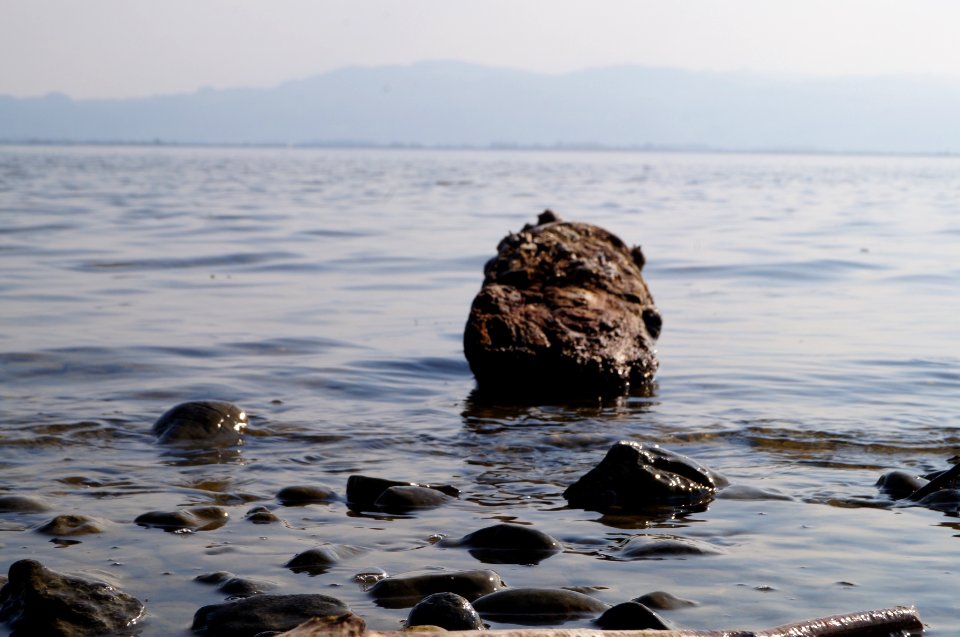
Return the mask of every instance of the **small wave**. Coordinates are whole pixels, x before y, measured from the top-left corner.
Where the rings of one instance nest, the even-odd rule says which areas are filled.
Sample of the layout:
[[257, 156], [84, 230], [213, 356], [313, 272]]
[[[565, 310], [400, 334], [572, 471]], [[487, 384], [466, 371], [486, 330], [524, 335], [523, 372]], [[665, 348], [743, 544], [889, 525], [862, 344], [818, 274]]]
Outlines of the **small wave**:
[[223, 255], [176, 258], [159, 258], [109, 261], [101, 260], [86, 261], [73, 266], [73, 270], [84, 272], [91, 272], [107, 270], [118, 271], [132, 271], [201, 268], [255, 265], [279, 260], [300, 258], [300, 255], [288, 252], [255, 252], [253, 253], [235, 253]]

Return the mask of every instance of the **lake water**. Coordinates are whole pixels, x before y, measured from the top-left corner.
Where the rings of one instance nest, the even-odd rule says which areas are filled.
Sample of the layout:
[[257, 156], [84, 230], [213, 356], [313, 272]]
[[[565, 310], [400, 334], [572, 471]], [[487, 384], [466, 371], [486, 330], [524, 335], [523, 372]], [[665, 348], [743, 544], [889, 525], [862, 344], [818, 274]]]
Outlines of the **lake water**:
[[[960, 517], [924, 508], [891, 507], [873, 484], [885, 470], [942, 470], [960, 450], [960, 158], [628, 153], [0, 146], [0, 493], [43, 497], [51, 512], [0, 514], [0, 571], [28, 556], [55, 570], [108, 580], [147, 603], [142, 635], [188, 635], [194, 611], [226, 597], [193, 577], [219, 569], [274, 583], [277, 593], [319, 592], [341, 598], [375, 628], [397, 629], [408, 611], [379, 608], [354, 579], [359, 572], [495, 568], [510, 586], [579, 587], [612, 604], [660, 589], [699, 603], [663, 614], [680, 627], [756, 629], [834, 613], [915, 604], [934, 637], [960, 631]], [[498, 242], [547, 207], [566, 219], [596, 223], [644, 249], [648, 283], [664, 319], [657, 382], [617, 401], [553, 405], [497, 405], [477, 401], [460, 340], [470, 304]], [[621, 438], [660, 444], [724, 473], [732, 485], [704, 511], [667, 518], [613, 518], [566, 508], [561, 493]], [[349, 474], [455, 484], [463, 494], [452, 504], [406, 517], [359, 515], [340, 503], [281, 508], [274, 495], [286, 485], [324, 485], [343, 495]], [[252, 417], [244, 446], [199, 456], [179, 455], [156, 445], [150, 426], [169, 406], [201, 397], [236, 402]], [[500, 521], [528, 523], [562, 540], [567, 550], [534, 566], [483, 564], [462, 549], [436, 546], [438, 536], [457, 537]], [[132, 523], [140, 513], [209, 504], [226, 507], [231, 519], [216, 530], [176, 535]], [[639, 534], [688, 538], [712, 544], [720, 554], [661, 560], [620, 560], [619, 545]], [[58, 513], [82, 513], [105, 521], [105, 532], [56, 543], [35, 529]], [[283, 564], [304, 549], [324, 545], [354, 547], [342, 561], [320, 575], [294, 574]], [[273, 508], [286, 524], [252, 525], [243, 515], [257, 504]]]

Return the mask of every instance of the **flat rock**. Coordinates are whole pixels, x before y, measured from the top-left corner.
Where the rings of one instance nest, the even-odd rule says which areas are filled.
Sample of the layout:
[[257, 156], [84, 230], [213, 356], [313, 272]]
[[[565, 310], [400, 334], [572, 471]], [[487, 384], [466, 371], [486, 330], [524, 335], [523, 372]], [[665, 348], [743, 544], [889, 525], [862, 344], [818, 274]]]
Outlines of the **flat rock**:
[[615, 553], [608, 555], [611, 559], [622, 560], [642, 560], [681, 559], [694, 556], [717, 555], [725, 552], [712, 544], [688, 538], [642, 534], [629, 539], [617, 549]]
[[640, 512], [651, 507], [664, 506], [689, 506], [703, 504], [711, 500], [723, 481], [711, 471], [687, 457], [667, 450], [655, 445], [646, 445], [631, 441], [620, 441], [611, 448], [601, 462], [563, 492], [570, 507], [609, 513]]
[[608, 609], [608, 605], [586, 594], [564, 589], [536, 588], [509, 588], [491, 593], [473, 601], [473, 606], [484, 619], [495, 622], [528, 625], [548, 625], [588, 617], [596, 617]]
[[530, 527], [514, 524], [497, 524], [473, 532], [456, 540], [449, 539], [441, 542], [442, 546], [468, 547], [471, 555], [483, 562], [493, 564], [518, 564], [533, 565], [561, 551], [563, 547], [558, 541], [546, 533]]
[[221, 604], [211, 605], [200, 608], [195, 614], [192, 627], [195, 632], [212, 637], [252, 637], [268, 631], [287, 631], [315, 616], [322, 617], [349, 613], [349, 608], [341, 601], [335, 598], [318, 594], [280, 595], [263, 594]]
[[11, 565], [7, 582], [0, 591], [0, 621], [6, 622], [17, 635], [32, 635], [48, 637], [90, 637], [116, 633], [134, 626], [143, 614], [143, 604], [137, 599], [106, 584], [63, 575], [50, 570], [33, 560], [20, 560]]
[[219, 447], [242, 444], [242, 435], [248, 424], [248, 418], [244, 411], [232, 403], [220, 401], [192, 401], [179, 404], [165, 412], [153, 425], [153, 432], [160, 443], [167, 444], [192, 446], [209, 445]]
[[502, 589], [505, 585], [500, 575], [491, 570], [469, 570], [461, 571], [384, 578], [375, 583], [369, 590], [378, 605], [387, 608], [405, 608], [413, 606], [427, 595], [444, 592], [455, 593], [471, 601], [489, 593]]
[[169, 512], [157, 511], [148, 512], [140, 515], [133, 521], [138, 525], [151, 528], [158, 528], [168, 532], [183, 533], [212, 530], [222, 527], [227, 521], [229, 513], [224, 508], [212, 506], [206, 507], [197, 507]]
[[417, 626], [435, 626], [448, 630], [483, 630], [484, 626], [482, 619], [467, 599], [454, 593], [443, 592], [429, 595], [416, 604], [411, 610], [406, 621], [406, 628]]
[[546, 396], [617, 394], [627, 391], [631, 384], [650, 383], [659, 365], [653, 347], [661, 331], [662, 320], [641, 273], [645, 260], [639, 247], [629, 248], [618, 237], [599, 227], [584, 223], [562, 221], [549, 210], [540, 215], [536, 225], [526, 225], [519, 233], [510, 233], [498, 244], [497, 255], [485, 265], [483, 285], [473, 301], [464, 334], [464, 352], [481, 391], [496, 394]]

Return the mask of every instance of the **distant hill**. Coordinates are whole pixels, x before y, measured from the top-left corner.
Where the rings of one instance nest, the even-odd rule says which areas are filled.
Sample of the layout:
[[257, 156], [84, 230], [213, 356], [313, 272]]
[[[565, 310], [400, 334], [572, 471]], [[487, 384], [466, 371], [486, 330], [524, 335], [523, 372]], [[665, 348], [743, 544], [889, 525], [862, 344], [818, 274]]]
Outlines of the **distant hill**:
[[190, 94], [131, 99], [74, 100], [59, 93], [37, 98], [0, 97], [0, 141], [151, 142], [218, 144], [306, 144], [472, 146], [586, 146], [886, 152], [960, 152], [960, 126], [955, 125], [960, 108], [960, 80], [899, 76], [811, 78], [683, 71], [632, 66], [604, 68], [553, 75], [449, 62], [425, 62], [406, 66], [350, 67], [268, 89], [206, 89]]

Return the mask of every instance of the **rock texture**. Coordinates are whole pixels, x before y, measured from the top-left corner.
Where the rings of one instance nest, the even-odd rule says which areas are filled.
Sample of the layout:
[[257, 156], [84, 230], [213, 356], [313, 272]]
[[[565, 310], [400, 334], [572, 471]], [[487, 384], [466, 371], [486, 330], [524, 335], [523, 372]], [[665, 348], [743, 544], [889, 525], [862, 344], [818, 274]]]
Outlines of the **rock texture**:
[[17, 635], [34, 635], [48, 637], [80, 637], [113, 634], [133, 626], [143, 613], [143, 603], [105, 583], [93, 582], [56, 573], [33, 560], [20, 560], [10, 566], [8, 583], [0, 590], [0, 621], [6, 622]]
[[153, 426], [153, 432], [161, 443], [180, 445], [212, 445], [218, 447], [238, 445], [242, 443], [242, 434], [248, 423], [247, 417], [244, 411], [232, 403], [220, 401], [192, 401], [177, 405], [160, 416]]
[[689, 458], [654, 445], [645, 445], [631, 441], [620, 441], [613, 446], [601, 462], [563, 492], [570, 507], [603, 512], [639, 512], [651, 507], [699, 505], [710, 501], [723, 481], [714, 473]]
[[584, 223], [562, 221], [549, 210], [540, 215], [537, 222], [505, 237], [497, 247], [498, 254], [485, 265], [483, 286], [473, 301], [464, 334], [464, 352], [481, 390], [498, 394], [549, 395], [587, 395], [624, 393], [632, 384], [650, 382], [658, 366], [653, 346], [661, 330], [661, 318], [641, 273], [645, 260], [639, 247], [628, 248], [618, 237], [599, 227]]
[[349, 612], [349, 608], [338, 599], [320, 594], [276, 595], [262, 594], [231, 602], [202, 607], [195, 614], [192, 628], [195, 632], [212, 637], [252, 637], [268, 631], [285, 631], [291, 629], [313, 617], [340, 616]]

